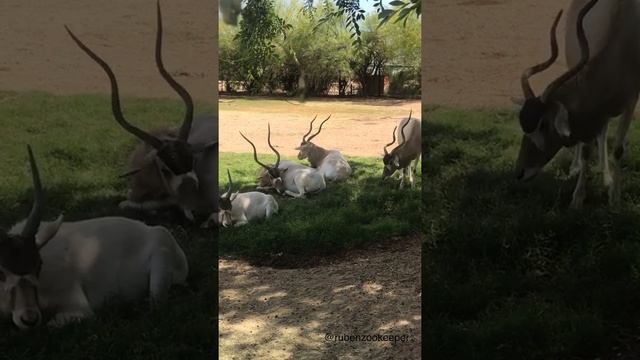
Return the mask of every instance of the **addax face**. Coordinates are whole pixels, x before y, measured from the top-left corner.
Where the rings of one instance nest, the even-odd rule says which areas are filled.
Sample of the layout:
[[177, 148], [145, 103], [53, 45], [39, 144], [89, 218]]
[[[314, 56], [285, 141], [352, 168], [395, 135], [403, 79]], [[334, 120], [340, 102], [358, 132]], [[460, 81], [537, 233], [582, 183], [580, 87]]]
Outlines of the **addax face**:
[[294, 148], [299, 151], [297, 157], [299, 160], [303, 160], [309, 157], [310, 152], [312, 147], [312, 144], [307, 142], [302, 142], [298, 147]]
[[386, 154], [383, 158], [384, 167], [383, 170], [383, 179], [386, 179], [395, 173], [400, 167], [399, 160], [397, 156], [390, 154]]
[[547, 109], [542, 109], [535, 111], [531, 111], [526, 102], [520, 114], [520, 121], [525, 134], [522, 138], [520, 149], [516, 165], [516, 179], [523, 181], [532, 180], [557, 153], [568, 139], [570, 135], [568, 119], [568, 113], [563, 105], [556, 103]]
[[37, 326], [41, 320], [41, 313], [38, 301], [38, 280], [42, 264], [38, 249], [33, 239], [26, 239], [19, 235], [9, 235], [0, 240], [0, 285], [5, 297], [9, 298], [9, 305], [13, 323], [21, 329], [28, 329]]

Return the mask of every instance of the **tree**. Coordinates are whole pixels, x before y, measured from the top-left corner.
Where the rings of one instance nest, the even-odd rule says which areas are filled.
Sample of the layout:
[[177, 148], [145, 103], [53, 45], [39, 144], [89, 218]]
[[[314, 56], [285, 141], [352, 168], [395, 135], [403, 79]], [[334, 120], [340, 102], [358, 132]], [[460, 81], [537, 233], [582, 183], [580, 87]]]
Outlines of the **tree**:
[[[335, 6], [329, 2], [315, 12], [309, 12], [303, 11], [303, 4], [293, 0], [283, 8], [281, 16], [293, 19], [291, 23], [292, 27], [281, 43], [285, 62], [284, 70], [285, 88], [294, 91], [303, 97], [309, 94], [324, 94], [334, 82], [339, 82], [342, 77], [348, 77], [351, 73], [349, 61], [352, 55], [352, 47], [349, 33], [344, 26], [344, 18], [334, 18], [319, 30], [313, 31], [319, 23], [319, 16], [323, 16], [335, 10]], [[295, 77], [295, 82], [290, 80]]]
[[279, 36], [284, 36], [286, 31], [290, 28], [283, 19], [277, 16], [272, 0], [247, 0], [245, 7], [241, 10], [240, 30], [237, 35], [239, 63], [242, 72], [245, 76], [247, 89], [251, 94], [259, 93], [262, 89], [273, 81], [274, 68], [279, 62], [274, 43]]

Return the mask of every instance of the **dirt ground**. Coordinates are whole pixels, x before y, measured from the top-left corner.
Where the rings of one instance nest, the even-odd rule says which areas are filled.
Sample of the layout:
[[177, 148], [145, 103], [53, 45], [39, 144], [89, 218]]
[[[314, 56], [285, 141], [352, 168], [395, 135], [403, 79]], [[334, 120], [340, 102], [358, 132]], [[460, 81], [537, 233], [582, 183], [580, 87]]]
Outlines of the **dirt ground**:
[[[513, 107], [512, 97], [522, 98], [519, 80], [524, 69], [536, 63], [546, 60], [549, 55], [549, 31], [557, 11], [569, 4], [569, 0], [430, 0], [423, 3], [423, 66], [424, 76], [423, 89], [425, 104], [464, 107]], [[561, 53], [556, 64], [546, 72], [532, 78], [533, 88], [539, 91], [566, 68], [564, 57], [564, 20], [557, 30]]]
[[[223, 260], [219, 261], [220, 277], [220, 358], [230, 360], [267, 359], [420, 359], [421, 345], [420, 239], [396, 239], [393, 245], [352, 254], [335, 263], [307, 269], [277, 269], [252, 267], [241, 261]], [[389, 335], [406, 336], [405, 342], [371, 341], [358, 341], [344, 342], [329, 338], [344, 335]]]
[[[67, 24], [77, 36], [111, 65], [119, 81], [121, 93], [125, 96], [170, 98], [178, 98], [160, 76], [155, 66], [154, 55], [156, 20], [156, 0], [115, 0], [109, 1], [79, 0], [40, 1], [34, 0], [1, 0], [0, 6], [0, 90], [36, 90], [59, 94], [90, 93], [104, 93], [109, 91], [109, 83], [101, 68], [76, 46], [63, 27]], [[165, 66], [188, 90], [196, 100], [214, 104], [217, 81], [215, 51], [217, 5], [215, 1], [205, 0], [163, 1], [164, 46], [163, 55]]]
[[420, 118], [420, 100], [365, 100], [357, 101], [323, 100], [317, 99], [304, 102], [286, 100], [262, 100], [222, 99], [219, 109], [220, 113], [220, 152], [252, 152], [251, 147], [237, 132], [241, 131], [256, 144], [258, 153], [273, 154], [267, 145], [267, 123], [271, 124], [272, 142], [282, 155], [297, 155], [295, 147], [299, 145], [304, 134], [308, 131], [310, 122], [316, 114], [318, 117], [314, 124], [317, 128], [320, 122], [331, 115], [331, 119], [323, 126], [322, 131], [313, 141], [317, 144], [326, 148], [339, 150], [349, 156], [360, 156], [375, 157], [382, 156], [384, 145], [392, 141], [392, 134], [394, 127], [400, 119], [407, 117], [412, 109], [414, 118]]

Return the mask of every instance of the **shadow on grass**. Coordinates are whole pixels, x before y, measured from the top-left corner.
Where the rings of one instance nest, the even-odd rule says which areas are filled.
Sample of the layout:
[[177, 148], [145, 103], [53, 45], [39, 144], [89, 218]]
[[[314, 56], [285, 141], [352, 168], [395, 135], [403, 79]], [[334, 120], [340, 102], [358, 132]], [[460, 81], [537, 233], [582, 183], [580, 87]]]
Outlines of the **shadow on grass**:
[[[531, 183], [521, 184], [513, 180], [512, 166], [517, 152], [519, 136], [517, 126], [507, 121], [497, 121], [494, 112], [467, 113], [438, 109], [429, 118], [424, 139], [427, 151], [424, 174], [424, 223], [423, 274], [425, 326], [424, 347], [430, 359], [553, 359], [631, 358], [638, 348], [637, 341], [640, 310], [636, 305], [640, 295], [640, 215], [638, 209], [638, 170], [629, 168], [625, 174], [625, 205], [619, 211], [611, 211], [607, 206], [606, 191], [599, 176], [593, 176], [588, 185], [589, 197], [584, 210], [576, 211], [568, 209], [575, 180], [567, 180], [568, 160], [565, 155]], [[640, 156], [637, 150], [628, 155], [631, 160]]]
[[[407, 235], [415, 231], [419, 220], [419, 191], [401, 190], [397, 189], [398, 181], [382, 181], [381, 176], [382, 171], [377, 159], [350, 159], [354, 171], [352, 177], [344, 182], [328, 184], [327, 189], [306, 199], [294, 199], [275, 195], [281, 209], [277, 215], [266, 221], [240, 227], [221, 230], [220, 249], [221, 255], [245, 259], [256, 265], [264, 265], [280, 267], [306, 267], [315, 265], [322, 258], [342, 253], [346, 250], [364, 247], [398, 236]], [[225, 161], [234, 162], [234, 181], [248, 191], [255, 185], [255, 165], [244, 161], [248, 154], [226, 154]]]

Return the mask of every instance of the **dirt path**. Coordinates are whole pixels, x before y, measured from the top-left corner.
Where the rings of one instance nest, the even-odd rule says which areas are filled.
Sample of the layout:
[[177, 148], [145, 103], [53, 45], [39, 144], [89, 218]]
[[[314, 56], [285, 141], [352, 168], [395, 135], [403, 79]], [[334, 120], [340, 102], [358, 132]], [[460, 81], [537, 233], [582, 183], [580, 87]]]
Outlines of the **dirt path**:
[[[155, 0], [115, 0], [109, 1], [87, 0], [29, 1], [17, 0], [2, 0], [0, 6], [0, 89], [20, 91], [35, 90], [61, 94], [86, 93], [104, 93], [109, 91], [109, 84], [102, 70], [83, 53], [71, 40], [64, 28], [65, 23], [89, 46], [104, 58], [112, 66], [120, 83], [121, 92], [126, 96], [145, 97], [177, 97], [159, 75], [154, 63], [154, 46], [156, 21]], [[216, 34], [215, 23], [217, 13], [216, 2], [207, 0], [163, 1], [164, 45], [163, 51], [165, 66], [192, 94], [195, 99], [211, 103], [215, 101], [216, 80], [214, 55]]]
[[[506, 107], [514, 106], [510, 97], [522, 97], [519, 81], [522, 71], [535, 63], [546, 60], [549, 54], [549, 44], [548, 33], [557, 11], [566, 6], [569, 1], [544, 0], [430, 0], [425, 2], [423, 13], [425, 25], [423, 43], [425, 56], [423, 60], [426, 81], [423, 85], [426, 104], [432, 104], [467, 107], [501, 106]], [[558, 30], [561, 54], [555, 65], [546, 72], [533, 78], [532, 83], [538, 91], [565, 68], [564, 57], [564, 21]]]
[[321, 134], [314, 138], [314, 142], [326, 148], [337, 149], [350, 156], [362, 156], [375, 157], [383, 155], [383, 147], [392, 140], [393, 128], [399, 120], [409, 115], [411, 109], [414, 117], [420, 117], [420, 101], [388, 100], [347, 101], [333, 100], [314, 100], [303, 102], [283, 100], [267, 100], [223, 99], [219, 106], [220, 116], [220, 152], [251, 152], [251, 147], [237, 132], [241, 131], [256, 144], [259, 153], [273, 154], [267, 145], [267, 123], [271, 124], [272, 142], [283, 155], [297, 155], [295, 148], [300, 144], [302, 136], [308, 131], [309, 123], [317, 113], [316, 126], [331, 113], [331, 118], [323, 127]]
[[[255, 268], [241, 261], [223, 259], [219, 261], [220, 301], [220, 359], [420, 359], [421, 326], [420, 241], [416, 238], [406, 240], [398, 239], [396, 243], [387, 248], [364, 251], [332, 264], [306, 269], [285, 269]], [[406, 335], [409, 339], [404, 342], [345, 342], [324, 340], [327, 333], [333, 335]]]

